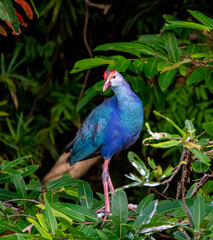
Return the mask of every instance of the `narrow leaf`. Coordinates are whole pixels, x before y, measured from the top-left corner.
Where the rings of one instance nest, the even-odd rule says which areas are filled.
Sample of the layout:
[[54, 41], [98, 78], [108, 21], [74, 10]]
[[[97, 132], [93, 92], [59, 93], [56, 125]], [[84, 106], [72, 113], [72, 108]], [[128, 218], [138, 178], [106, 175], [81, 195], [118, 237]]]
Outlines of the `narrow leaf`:
[[138, 205], [136, 211], [137, 214], [141, 213], [144, 208], [153, 200], [154, 196], [154, 194], [150, 194], [148, 195], [142, 200], [141, 201]]
[[175, 36], [174, 32], [168, 31], [167, 30], [164, 34], [166, 49], [170, 58], [170, 59], [172, 62], [176, 62], [179, 61], [179, 57], [178, 53], [179, 49], [178, 50], [177, 40]]
[[165, 101], [164, 96], [160, 88], [156, 84], [151, 87], [151, 92], [152, 94], [155, 107], [158, 110], [163, 110], [165, 107]]
[[166, 72], [161, 73], [158, 80], [159, 81], [159, 85], [162, 91], [166, 90], [172, 83], [174, 81], [175, 75], [177, 71], [177, 69], [172, 69], [174, 70], [170, 70]]
[[93, 205], [93, 193], [91, 188], [88, 182], [83, 181], [79, 183], [78, 188], [78, 194], [80, 199], [81, 205], [87, 208], [90, 208], [91, 209]]
[[167, 141], [153, 144], [148, 144], [151, 146], [157, 148], [168, 148], [176, 146], [180, 144], [178, 140], [169, 140], [171, 141]]
[[17, 174], [13, 176], [13, 182], [16, 188], [16, 191], [19, 198], [25, 198], [27, 193], [26, 186], [26, 185], [22, 176], [18, 174]]
[[172, 30], [178, 28], [186, 28], [200, 30], [202, 31], [209, 30], [209, 28], [200, 24], [192, 22], [180, 21], [170, 21], [170, 22], [165, 24], [163, 28], [163, 30]]
[[198, 194], [194, 202], [193, 209], [193, 219], [195, 227], [197, 230], [201, 228], [201, 222], [204, 220], [205, 216], [205, 208], [204, 197], [202, 195]]
[[205, 130], [207, 133], [208, 134], [211, 136], [213, 136], [213, 121], [210, 122], [201, 124], [203, 125], [202, 126]]
[[137, 217], [135, 222], [134, 225], [136, 228], [140, 228], [142, 224], [143, 225], [148, 224], [151, 220], [153, 216], [156, 211], [158, 203], [158, 200], [153, 200], [155, 201], [150, 202]]
[[189, 134], [190, 134], [191, 139], [193, 140], [195, 136], [195, 131], [193, 123], [189, 120], [186, 119], [185, 121], [185, 125]]
[[51, 233], [54, 235], [55, 235], [55, 228], [56, 230], [58, 225], [55, 217], [48, 201], [46, 197], [46, 195], [44, 195], [45, 205], [45, 213], [46, 215], [48, 228], [49, 228]]

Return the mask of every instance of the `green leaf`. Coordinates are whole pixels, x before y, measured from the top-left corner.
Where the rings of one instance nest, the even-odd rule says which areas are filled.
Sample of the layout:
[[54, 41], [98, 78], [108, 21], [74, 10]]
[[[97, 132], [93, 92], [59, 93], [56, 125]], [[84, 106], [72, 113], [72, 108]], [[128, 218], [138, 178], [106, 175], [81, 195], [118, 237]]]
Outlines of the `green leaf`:
[[83, 206], [87, 208], [88, 208], [92, 209], [93, 203], [93, 193], [91, 188], [88, 182], [83, 181], [79, 183], [78, 188], [78, 193], [81, 204]]
[[12, 181], [11, 180], [11, 176], [7, 174], [0, 174], [0, 184], [8, 182]]
[[190, 149], [190, 150], [194, 155], [197, 159], [198, 159], [203, 163], [209, 166], [210, 165], [209, 162], [211, 162], [211, 159], [206, 155], [199, 150], [197, 149]]
[[92, 87], [90, 88], [85, 92], [85, 96], [79, 101], [76, 107], [76, 110], [77, 112], [83, 107], [93, 98], [97, 95], [98, 92]]
[[180, 128], [179, 127], [174, 121], [167, 117], [166, 117], [158, 112], [159, 111], [154, 110], [153, 112], [155, 115], [163, 118], [169, 122], [181, 135], [182, 136], [184, 136], [185, 132]]
[[191, 139], [193, 140], [195, 136], [195, 131], [193, 123], [189, 120], [186, 119], [185, 121], [185, 125], [189, 134], [190, 134]]
[[166, 72], [161, 73], [158, 79], [159, 83], [159, 85], [162, 91], [166, 90], [172, 83], [175, 77], [175, 75], [177, 71], [177, 69], [172, 69], [174, 70], [170, 70]]
[[46, 195], [44, 195], [45, 205], [45, 213], [47, 221], [47, 224], [50, 231], [53, 235], [55, 235], [55, 231], [53, 230], [57, 229], [57, 227], [58, 225], [55, 217], [48, 201], [46, 197]]
[[177, 140], [169, 140], [171, 141], [166, 141], [158, 143], [152, 144], [148, 144], [151, 146], [157, 148], [168, 148], [176, 146], [180, 144], [181, 143]]
[[79, 182], [81, 182], [81, 180], [76, 179], [72, 179], [72, 177], [68, 174], [64, 174], [61, 178], [56, 180], [52, 180], [47, 184], [46, 189], [49, 190], [54, 190], [52, 189], [57, 190], [62, 188], [62, 187], [66, 188], [70, 186], [78, 186]]
[[140, 58], [141, 54], [155, 56], [157, 56], [161, 58], [166, 60], [167, 59], [165, 55], [160, 52], [155, 50], [148, 46], [144, 44], [140, 44], [142, 43], [135, 41], [133, 42], [128, 42], [110, 43], [104, 44], [97, 47], [96, 47], [94, 51], [106, 51], [108, 50], [117, 51], [131, 53], [129, 54], [135, 55]]
[[188, 240], [187, 236], [182, 232], [180, 231], [176, 231], [175, 233], [174, 231], [174, 236], [176, 240]]
[[53, 240], [52, 239], [52, 238], [50, 234], [46, 232], [46, 230], [41, 227], [39, 223], [35, 220], [31, 218], [27, 218], [29, 222], [33, 224], [33, 225], [41, 235], [43, 237], [47, 239]]
[[141, 226], [149, 223], [153, 216], [156, 211], [158, 203], [158, 200], [153, 200], [155, 201], [150, 202], [143, 210], [138, 216], [135, 221], [134, 225], [136, 228], [140, 228]]
[[160, 88], [156, 84], [151, 87], [151, 92], [152, 94], [155, 107], [158, 110], [163, 110], [165, 107], [165, 101], [164, 96]]
[[187, 10], [190, 14], [204, 25], [207, 27], [209, 28], [207, 29], [212, 29], [213, 27], [213, 19], [208, 17], [200, 12], [198, 11]]
[[186, 82], [187, 85], [189, 86], [193, 84], [196, 84], [203, 80], [205, 78], [205, 74], [208, 69], [207, 67], [199, 67], [191, 73]]
[[154, 196], [154, 194], [150, 194], [148, 195], [142, 200], [140, 202], [137, 207], [136, 211], [136, 215], [137, 214], [141, 213], [144, 208], [153, 200]]
[[16, 191], [18, 198], [25, 198], [27, 193], [26, 186], [26, 185], [22, 176], [18, 174], [17, 174], [13, 176], [13, 182], [16, 188]]
[[37, 220], [38, 218], [39, 224], [40, 224], [42, 228], [46, 230], [46, 232], [49, 232], [49, 229], [47, 225], [47, 218], [43, 215], [45, 214], [39, 213], [37, 215], [36, 213]]
[[61, 203], [52, 203], [51, 205], [53, 209], [54, 209], [70, 218], [75, 221], [80, 222], [84, 222], [85, 220], [85, 219], [84, 215], [80, 212], [72, 209], [73, 208], [63, 206]]
[[6, 10], [6, 14], [7, 13], [9, 17], [9, 21], [11, 21], [11, 23], [14, 29], [18, 34], [19, 32], [19, 23], [17, 15], [16, 15], [14, 7], [11, 0], [1, 0], [1, 2]]
[[197, 230], [201, 228], [201, 222], [204, 220], [205, 216], [205, 208], [204, 197], [202, 195], [198, 194], [194, 202], [193, 209], [193, 219], [195, 227]]
[[209, 28], [200, 24], [192, 22], [180, 21], [170, 21], [170, 22], [165, 24], [163, 28], [163, 30], [172, 30], [178, 28], [186, 28], [200, 30], [202, 31], [209, 30]]
[[210, 167], [206, 164], [205, 164], [199, 160], [195, 160], [194, 162], [193, 160], [192, 166], [193, 170], [198, 173], [202, 173], [207, 171], [209, 168]]
[[146, 77], [150, 79], [151, 78], [158, 74], [158, 65], [161, 60], [159, 58], [151, 57], [147, 59], [144, 64], [144, 72]]
[[[181, 61], [179, 61], [171, 65], [166, 66], [160, 70], [163, 72], [164, 72], [178, 68], [183, 67], [182, 65], [186, 63], [188, 63], [192, 61], [189, 59], [185, 59]], [[159, 65], [158, 69], [160, 67]], [[183, 69], [182, 71], [184, 71]], [[185, 74], [184, 75], [185, 77]]]
[[127, 229], [122, 226], [122, 223], [127, 223], [128, 215], [128, 202], [127, 197], [125, 193], [122, 189], [119, 189], [114, 192], [112, 199], [112, 218], [113, 224], [117, 233], [117, 234], [121, 239], [127, 233]]
[[205, 129], [206, 133], [210, 135], [211, 136], [213, 136], [213, 121], [210, 122], [201, 124], [203, 125], [201, 126]]
[[179, 57], [178, 53], [179, 49], [178, 50], [177, 40], [174, 33], [170, 31], [166, 31], [164, 34], [166, 49], [168, 53], [169, 57], [172, 63], [173, 62], [177, 62], [179, 61]]
[[81, 60], [75, 63], [73, 68], [71, 72], [70, 72], [71, 74], [76, 73], [89, 69], [100, 66], [104, 65], [108, 65], [114, 63], [114, 60], [110, 60], [96, 57], [94, 58], [90, 58]]
[[139, 174], [145, 178], [148, 178], [149, 174], [149, 171], [146, 166], [144, 162], [140, 159], [136, 153], [130, 151], [127, 156], [129, 160], [129, 161], [132, 165], [132, 166], [136, 168], [136, 169], [139, 173]]
[[115, 63], [111, 65], [108, 66], [107, 70], [115, 70], [121, 73], [121, 72], [125, 72], [129, 66], [131, 62], [131, 60], [129, 59], [124, 58], [126, 57], [120, 56], [114, 56], [112, 57], [115, 61]]
[[24, 233], [26, 234], [17, 233], [16, 234], [12, 235], [14, 234], [5, 235], [1, 237], [1, 240], [33, 240], [34, 238], [28, 234]]
[[17, 171], [21, 174], [23, 178], [30, 175], [36, 171], [39, 167], [39, 165], [29, 165], [31, 166], [27, 166], [23, 168], [18, 168], [18, 170]]
[[13, 161], [9, 161], [5, 160], [0, 164], [0, 167], [2, 172], [7, 171], [7, 170], [12, 168], [12, 167], [16, 166], [21, 163], [23, 162], [24, 158], [22, 157], [19, 158]]
[[39, 188], [42, 189], [42, 186], [40, 180], [31, 179], [29, 183], [29, 184], [26, 185], [26, 189], [29, 190], [35, 190]]
[[18, 198], [17, 194], [4, 189], [1, 189], [0, 187], [0, 200], [9, 200]]

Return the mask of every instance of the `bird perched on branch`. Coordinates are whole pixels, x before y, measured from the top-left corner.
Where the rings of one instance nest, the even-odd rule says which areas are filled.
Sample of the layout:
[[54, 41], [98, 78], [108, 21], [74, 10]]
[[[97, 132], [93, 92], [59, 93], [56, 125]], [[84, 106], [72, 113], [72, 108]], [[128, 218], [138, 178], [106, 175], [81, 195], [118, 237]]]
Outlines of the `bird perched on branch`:
[[110, 191], [113, 196], [114, 188], [109, 174], [108, 167], [111, 159], [113, 155], [131, 146], [138, 138], [142, 129], [143, 119], [143, 106], [141, 101], [132, 90], [121, 74], [114, 70], [104, 71], [104, 77], [105, 81], [103, 87], [103, 93], [110, 87], [115, 94], [116, 95], [106, 100], [91, 112], [77, 133], [75, 137], [64, 149], [66, 153], [71, 152], [66, 161], [72, 166], [79, 161], [91, 158], [95, 156], [102, 155], [104, 162], [103, 166], [102, 179], [104, 191], [105, 203], [105, 213], [110, 214], [110, 203], [108, 194], [110, 189]]

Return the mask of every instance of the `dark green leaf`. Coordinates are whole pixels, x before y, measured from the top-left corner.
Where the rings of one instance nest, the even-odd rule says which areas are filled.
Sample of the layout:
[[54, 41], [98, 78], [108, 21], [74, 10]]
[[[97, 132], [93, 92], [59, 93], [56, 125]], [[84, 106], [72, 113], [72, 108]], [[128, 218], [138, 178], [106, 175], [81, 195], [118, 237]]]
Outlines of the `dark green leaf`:
[[208, 134], [211, 136], [213, 136], [213, 121], [210, 122], [201, 124], [203, 125], [202, 126], [205, 130], [207, 133]]
[[13, 176], [13, 182], [16, 188], [16, 191], [18, 198], [25, 198], [27, 193], [26, 186], [26, 185], [22, 176], [17, 174]]
[[185, 125], [189, 134], [190, 134], [191, 139], [194, 139], [195, 135], [195, 131], [193, 123], [189, 120], [186, 119], [185, 121]]
[[182, 232], [180, 231], [176, 231], [175, 233], [174, 231], [174, 236], [176, 240], [188, 240], [187, 236]]
[[89, 69], [100, 66], [104, 65], [108, 65], [114, 63], [114, 61], [96, 57], [97, 58], [94, 58], [84, 59], [77, 62], [75, 64], [72, 71], [69, 73], [76, 73]]
[[154, 194], [150, 194], [148, 195], [142, 200], [140, 202], [137, 207], [136, 212], [137, 214], [141, 213], [144, 208], [153, 200], [154, 196]]
[[202, 173], [207, 171], [209, 168], [210, 167], [206, 164], [205, 164], [199, 160], [195, 160], [194, 162], [193, 160], [192, 166], [193, 170], [198, 173]]
[[47, 224], [50, 231], [54, 236], [55, 234], [55, 228], [56, 230], [58, 225], [55, 217], [48, 201], [46, 197], [46, 195], [44, 195], [45, 205], [45, 213], [47, 220]]
[[24, 158], [22, 157], [19, 158], [13, 161], [9, 161], [5, 160], [0, 164], [0, 168], [2, 169], [2, 172], [7, 171], [9, 169], [10, 169], [15, 166], [23, 162]]
[[29, 165], [31, 166], [27, 166], [23, 168], [18, 168], [18, 170], [17, 171], [21, 174], [23, 178], [30, 175], [36, 171], [39, 167], [39, 165]]
[[83, 206], [87, 208], [90, 208], [91, 209], [93, 205], [93, 193], [91, 188], [88, 182], [83, 181], [79, 183], [78, 188], [78, 193], [81, 204]]
[[202, 195], [198, 194], [194, 202], [193, 209], [193, 220], [195, 227], [197, 230], [201, 228], [201, 222], [204, 220], [205, 216], [205, 210], [204, 197]]
[[77, 112], [84, 106], [93, 98], [97, 95], [98, 92], [92, 87], [90, 88], [86, 91], [85, 95], [78, 103], [76, 107], [76, 110]]
[[195, 11], [189, 10], [187, 11], [195, 18], [203, 24], [210, 29], [212, 29], [213, 27], [213, 19], [208, 17], [200, 12], [199, 11]]
[[168, 23], [164, 25], [163, 30], [172, 30], [178, 28], [184, 28], [195, 29], [203, 31], [204, 30], [209, 30], [209, 28], [200, 24], [192, 22], [180, 21], [170, 21], [168, 25]]
[[177, 43], [177, 40], [174, 33], [170, 31], [166, 31], [164, 34], [166, 49], [168, 53], [169, 57], [172, 62], [176, 62], [179, 61], [179, 56], [178, 51], [179, 51]]
[[104, 44], [99, 46], [95, 48], [95, 51], [105, 51], [109, 50], [116, 51], [125, 52], [129, 53], [138, 57], [142, 54], [146, 55], [157, 56], [161, 58], [166, 60], [167, 59], [165, 55], [160, 52], [155, 50], [150, 47], [135, 41], [136, 42], [128, 42], [110, 43]]
[[205, 74], [208, 69], [207, 67], [199, 67], [191, 73], [186, 82], [188, 86], [192, 84], [196, 84], [203, 80], [205, 78]]
[[206, 155], [199, 150], [197, 149], [190, 149], [190, 150], [194, 155], [194, 156], [198, 159], [203, 163], [207, 165], [211, 165], [208, 163], [211, 162], [211, 159]]
[[162, 91], [166, 90], [172, 83], [175, 77], [175, 75], [177, 71], [177, 69], [172, 69], [174, 70], [170, 70], [166, 72], [161, 73], [158, 80], [159, 81], [159, 85]]
[[154, 214], [156, 211], [158, 203], [158, 200], [153, 200], [155, 201], [150, 202], [142, 211], [138, 216], [135, 221], [134, 225], [136, 228], [140, 228], [142, 224], [143, 225], [148, 224], [152, 218]]
[[163, 110], [165, 107], [165, 101], [164, 96], [161, 90], [157, 85], [153, 85], [151, 88], [151, 92], [152, 94], [155, 107], [158, 110]]
[[56, 189], [54, 190], [61, 189], [62, 187], [77, 186], [78, 186], [79, 182], [81, 182], [81, 180], [76, 179], [72, 179], [71, 175], [65, 174], [59, 179], [50, 181], [47, 185], [47, 187], [46, 185], [47, 190], [51, 190]]
[[75, 221], [79, 222], [83, 222], [85, 221], [85, 217], [84, 216], [81, 212], [74, 210], [69, 207], [65, 207], [60, 203], [53, 203], [52, 202], [51, 207], [54, 209], [63, 214], [67, 216]]
[[127, 233], [127, 229], [121, 225], [123, 224], [121, 223], [127, 223], [128, 215], [128, 202], [127, 197], [125, 193], [122, 189], [119, 189], [114, 192], [112, 199], [112, 218], [114, 226], [118, 236], [121, 238]]
[[158, 74], [158, 65], [161, 60], [159, 58], [151, 57], [147, 59], [144, 63], [144, 72], [146, 77], [150, 79], [151, 78]]
[[0, 187], [0, 200], [9, 200], [18, 198], [17, 194], [4, 189], [1, 189]]

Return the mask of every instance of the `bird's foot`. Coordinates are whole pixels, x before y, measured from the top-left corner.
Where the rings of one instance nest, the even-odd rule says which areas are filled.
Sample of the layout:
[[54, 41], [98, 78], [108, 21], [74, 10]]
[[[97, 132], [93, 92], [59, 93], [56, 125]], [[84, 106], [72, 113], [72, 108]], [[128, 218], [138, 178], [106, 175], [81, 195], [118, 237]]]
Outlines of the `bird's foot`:
[[133, 211], [136, 212], [137, 205], [133, 204], [129, 203], [131, 204], [128, 204], [128, 209]]

